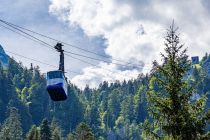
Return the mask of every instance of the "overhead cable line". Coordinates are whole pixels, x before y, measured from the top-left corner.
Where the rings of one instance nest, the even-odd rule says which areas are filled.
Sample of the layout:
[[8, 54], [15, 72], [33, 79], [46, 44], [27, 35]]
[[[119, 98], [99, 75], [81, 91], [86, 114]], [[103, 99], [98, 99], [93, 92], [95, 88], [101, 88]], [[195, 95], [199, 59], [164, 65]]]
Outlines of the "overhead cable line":
[[[45, 46], [49, 48], [49, 47], [49, 45], [48, 45], [46, 46], [47, 43], [43, 43], [45, 44], [41, 43], [45, 41], [40, 41], [42, 42], [38, 41], [41, 39], [37, 40], [36, 38], [36, 40], [31, 38], [26, 35], [20, 33], [14, 30], [2, 25], [2, 27], [3, 27], [10, 30], [11, 31], [12, 31], [20, 35], [25, 37], [26, 38], [34, 41], [40, 43]], [[94, 64], [84, 60], [77, 58], [67, 54], [68, 53], [69, 53], [71, 52], [68, 52], [64, 54], [72, 58], [80, 61], [87, 64], [97, 67], [104, 69], [113, 73], [111, 70], [103, 68]], [[15, 55], [19, 55], [17, 56], [23, 57], [27, 59], [26, 57], [18, 54], [13, 53]], [[33, 61], [36, 61], [33, 59], [27, 58]], [[72, 53], [71, 54], [77, 55], [78, 54]], [[52, 47], [54, 47], [50, 45], [51, 47], [50, 48], [53, 49]], [[13, 52], [9, 52], [11, 53]], [[56, 67], [55, 65], [54, 67]]]
[[[45, 62], [44, 62], [31, 58], [18, 54], [7, 50], [4, 50], [7, 52], [12, 54], [26, 59], [31, 60], [35, 62], [39, 62], [38, 63], [46, 65], [52, 67], [57, 68], [57, 66], [49, 64]], [[66, 71], [68, 72], [77, 74], [81, 74], [81, 73], [69, 70]]]
[[[95, 67], [101, 68], [112, 73], [112, 74], [117, 73], [119, 72], [115, 72], [109, 69], [105, 68], [102, 67], [89, 62], [78, 58], [72, 56], [68, 54], [64, 54], [67, 56], [80, 61], [87, 64], [91, 65]], [[122, 74], [118, 73], [123, 76], [128, 76], [123, 74]]]
[[15, 34], [19, 34], [19, 35], [24, 37], [28, 39], [36, 42], [40, 44], [40, 42], [43, 46], [44, 44], [39, 41], [34, 39], [30, 37], [15, 30], [1, 24], [0, 25], [0, 26], [11, 31], [17, 33]]
[[[46, 65], [52, 67], [57, 68], [57, 66], [50, 64], [49, 64], [45, 62], [44, 62], [31, 58], [18, 54], [7, 50], [4, 50], [8, 53], [12, 53], [11, 54], [21, 57], [25, 59], [31, 60], [35, 62], [39, 62], [38, 63]], [[96, 67], [101, 68], [100, 66], [94, 64], [83, 60], [72, 56], [67, 54], [67, 56], [71, 57], [72, 58], [80, 61], [85, 63]], [[81, 73], [73, 71], [67, 69], [66, 73], [67, 72], [78, 74], [82, 74]], [[109, 72], [114, 73], [114, 72], [108, 69], [102, 68], [103, 69], [109, 71]]]
[[[22, 29], [24, 30], [38, 35], [52, 40], [58, 42], [60, 42], [61, 43], [72, 47], [83, 51], [86, 52], [94, 54], [99, 56], [101, 57], [108, 58], [110, 57], [100, 54], [96, 53], [92, 51], [84, 49], [75, 45], [73, 45], [69, 43], [64, 42], [54, 38], [48, 36], [37, 32], [31, 30], [20, 26], [14, 24], [1, 19], [0, 18], [0, 22], [1, 22], [10, 26], [11, 26]], [[113, 58], [112, 59], [119, 62], [128, 64], [132, 64], [132, 63], [117, 59]], [[121, 65], [123, 65], [122, 63]]]
[[100, 68], [101, 68], [108, 71], [113, 73], [114, 72], [108, 69], [106, 69], [94, 64], [84, 60], [77, 58], [67, 54], [64, 54], [67, 56], [80, 61], [87, 64]]
[[[22, 33], [24, 33], [22, 34], [14, 30], [9, 29], [8, 27], [3, 26], [3, 27], [8, 29], [14, 32], [24, 36], [24, 37], [25, 37], [29, 39], [33, 38], [32, 39], [32, 40], [37, 42], [37, 41], [42, 43], [43, 44], [47, 47], [52, 49], [55, 47], [46, 42], [36, 37], [35, 37], [32, 35], [24, 31], [21, 31], [23, 30], [17, 28], [11, 24], [4, 22], [2, 22], [12, 28], [17, 30], [21, 32]], [[64, 52], [68, 53], [82, 57], [83, 57], [94, 60], [99, 61], [104, 61], [102, 62], [110, 63], [110, 62], [102, 59], [95, 58], [88, 56], [76, 53], [74, 52], [66, 51]], [[122, 66], [128, 67], [128, 65], [121, 64], [113, 62], [111, 62], [112, 63], [117, 65]], [[30, 36], [31, 38], [29, 38], [26, 36], [27, 35]], [[23, 34], [25, 34], [25, 35], [24, 35]]]
[[[18, 28], [15, 27], [15, 26], [5, 23], [7, 25], [14, 29], [15, 29], [24, 34], [29, 36], [34, 39], [46, 45], [50, 48], [51, 47], [55, 47], [53, 46], [48, 43], [47, 43], [44, 41], [28, 33], [23, 31]], [[0, 19], [0, 21], [1, 21], [1, 20]], [[3, 21], [3, 23], [4, 23], [4, 22]], [[11, 29], [11, 31], [12, 31], [12, 30]]]
[[94, 60], [98, 61], [102, 61], [108, 63], [110, 63], [122, 66], [126, 66], [126, 67], [129, 65], [125, 65], [117, 63], [111, 62], [104, 60], [96, 58], [90, 57], [85, 55], [79, 54], [72, 52], [68, 51], [64, 51], [64, 52], [75, 55], [82, 57], [83, 57]]
[[[13, 26], [16, 26], [12, 24], [11, 26], [9, 22], [8, 24], [7, 22], [0, 19], [0, 22], [2, 22], [10, 27], [11, 27], [11, 28], [9, 28], [5, 26], [2, 25], [2, 27], [3, 27], [10, 30], [11, 31], [12, 31], [27, 38], [28, 39], [30, 39], [39, 43], [40, 43], [45, 46], [52, 49], [55, 47], [53, 46], [48, 43], [47, 43], [44, 41], [26, 32], [22, 31], [22, 30], [15, 27]], [[91, 57], [84, 55], [79, 54], [67, 51], [65, 51], [66, 53], [64, 54], [67, 55], [66, 52], [67, 53], [72, 54], [78, 56], [87, 58], [91, 59], [105, 62], [110, 63], [110, 62], [103, 60]], [[96, 65], [84, 60], [74, 57], [70, 55], [68, 55], [69, 57], [72, 57], [70, 58], [76, 59], [83, 62], [93, 66], [99, 67], [103, 69], [107, 70], [113, 73], [114, 72], [108, 69], [106, 69]], [[117, 65], [128, 66], [126, 65], [120, 64], [114, 63], [112, 63]], [[15, 29], [19, 31], [20, 32], [18, 32], [14, 30], [12, 30]], [[14, 29], [10, 29], [12, 28], [13, 28]], [[31, 37], [28, 37], [29, 36]]]

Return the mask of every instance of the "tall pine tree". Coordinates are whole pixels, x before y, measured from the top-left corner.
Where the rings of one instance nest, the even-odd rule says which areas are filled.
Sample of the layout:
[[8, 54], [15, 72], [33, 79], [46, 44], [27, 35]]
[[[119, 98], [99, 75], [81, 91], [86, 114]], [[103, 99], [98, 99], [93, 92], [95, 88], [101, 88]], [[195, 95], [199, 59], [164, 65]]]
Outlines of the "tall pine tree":
[[37, 125], [32, 125], [32, 126], [26, 137], [26, 140], [41, 140], [40, 137], [40, 133], [37, 127], [35, 126]]
[[205, 96], [202, 97], [193, 102], [191, 98], [195, 89], [189, 85], [186, 80], [184, 80], [186, 72], [190, 69], [190, 62], [186, 53], [186, 49], [183, 49], [183, 44], [180, 44], [179, 34], [177, 36], [177, 28], [175, 28], [173, 23], [170, 27], [165, 38], [165, 53], [161, 55], [163, 59], [163, 64], [159, 65], [156, 61], [154, 63], [152, 76], [150, 82], [149, 91], [147, 94], [149, 105], [150, 115], [153, 119], [153, 123], [151, 125], [147, 120], [144, 124], [144, 128], [143, 135], [148, 139], [156, 139], [163, 138], [178, 139], [187, 140], [200, 139], [205, 137], [205, 126], [207, 122], [206, 119], [206, 115], [204, 109], [206, 99]]
[[71, 140], [95, 140], [95, 137], [88, 125], [82, 122], [83, 123], [80, 123], [77, 127], [75, 132], [68, 134], [68, 138], [66, 139]]
[[45, 118], [42, 122], [41, 126], [40, 127], [40, 134], [41, 140], [51, 140], [52, 136], [51, 131], [48, 120], [46, 119]]
[[20, 120], [20, 116], [17, 109], [15, 107], [11, 107], [10, 109], [9, 107], [9, 116], [5, 121], [2, 127], [0, 134], [0, 139], [3, 140], [22, 140], [22, 130]]

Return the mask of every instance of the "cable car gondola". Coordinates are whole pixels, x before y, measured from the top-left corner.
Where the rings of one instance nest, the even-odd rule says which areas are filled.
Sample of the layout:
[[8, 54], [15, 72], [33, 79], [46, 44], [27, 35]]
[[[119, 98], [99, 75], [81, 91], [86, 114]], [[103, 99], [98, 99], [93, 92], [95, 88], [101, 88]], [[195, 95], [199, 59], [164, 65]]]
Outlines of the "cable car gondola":
[[59, 70], [56, 70], [47, 72], [47, 90], [50, 96], [53, 101], [62, 101], [67, 99], [67, 82], [66, 78], [64, 74], [64, 50], [62, 50], [62, 45], [61, 43], [57, 43], [57, 46], [56, 44], [55, 48], [59, 53], [60, 51], [60, 57]]
[[55, 70], [57, 71], [53, 71], [47, 72], [47, 90], [52, 100], [56, 101], [60, 101], [68, 99], [67, 98], [67, 85], [63, 72], [59, 70]]

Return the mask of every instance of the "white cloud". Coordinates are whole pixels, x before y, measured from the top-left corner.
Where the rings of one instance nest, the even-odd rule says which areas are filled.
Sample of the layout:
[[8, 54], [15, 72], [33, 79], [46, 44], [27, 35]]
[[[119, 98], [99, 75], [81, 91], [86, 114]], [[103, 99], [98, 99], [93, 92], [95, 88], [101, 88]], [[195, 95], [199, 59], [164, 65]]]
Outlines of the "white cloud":
[[81, 88], [84, 88], [86, 84], [90, 84], [88, 85], [92, 88], [95, 88], [102, 81], [106, 81], [113, 82], [116, 80], [124, 81], [122, 80], [128, 80], [134, 77], [135, 77], [140, 73], [136, 70], [133, 70], [132, 73], [128, 70], [122, 71], [117, 69], [116, 67], [117, 66], [113, 64], [101, 63], [97, 66], [99, 67], [88, 67], [83, 69], [83, 75], [78, 75], [73, 78], [71, 82], [77, 85]]
[[[210, 23], [208, 11], [202, 1], [193, 0], [189, 1], [169, 1], [158, 0], [154, 1], [132, 0], [129, 1], [125, 0], [64, 0], [51, 0], [50, 12], [62, 19], [69, 22], [72, 25], [79, 25], [88, 36], [103, 36], [106, 40], [107, 47], [104, 51], [113, 58], [117, 58], [123, 61], [134, 62], [138, 62], [142, 61], [149, 64], [154, 60], [160, 60], [160, 54], [163, 50], [163, 39], [165, 30], [174, 18], [176, 23], [181, 27], [181, 36], [188, 47], [190, 54], [202, 56], [208, 49], [210, 31], [207, 30]], [[94, 86], [106, 79], [109, 81], [118, 79], [122, 80], [124, 78], [136, 77], [138, 73], [136, 69], [132, 70], [121, 70], [113, 64], [100, 64], [101, 68], [89, 67], [83, 70], [85, 74], [76, 76], [72, 81], [83, 87], [87, 84]], [[108, 74], [103, 70], [108, 68], [115, 72], [115, 74]], [[121, 72], [130, 76], [121, 76]], [[148, 69], [149, 66], [144, 68], [144, 72]]]

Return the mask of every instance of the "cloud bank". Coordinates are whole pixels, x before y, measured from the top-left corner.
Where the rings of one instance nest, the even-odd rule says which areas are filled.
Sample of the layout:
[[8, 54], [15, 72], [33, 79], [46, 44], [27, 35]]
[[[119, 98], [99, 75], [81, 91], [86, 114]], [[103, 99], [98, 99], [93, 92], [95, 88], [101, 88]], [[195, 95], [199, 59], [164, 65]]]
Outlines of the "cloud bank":
[[[75, 76], [72, 80], [72, 82], [82, 87], [89, 83], [91, 87], [95, 87], [104, 80], [110, 81], [134, 78], [141, 72], [147, 72], [151, 66], [151, 62], [154, 60], [160, 61], [160, 52], [162, 52], [164, 48], [164, 42], [163, 38], [167, 28], [171, 23], [173, 18], [180, 28], [181, 38], [188, 48], [188, 53], [191, 55], [197, 55], [201, 56], [206, 52], [208, 52], [209, 48], [210, 38], [209, 40], [210, 32], [206, 30], [210, 24], [209, 11], [209, 4], [206, 0], [201, 1], [195, 0], [188, 1], [166, 0], [154, 0], [156, 1], [148, 0], [149, 1], [141, 0], [65, 0], [51, 0], [51, 4], [49, 8], [49, 12], [57, 16], [61, 20], [69, 22], [70, 26], [79, 26], [88, 37], [99, 36], [105, 39], [105, 43], [106, 47], [104, 51], [108, 55], [112, 57], [110, 58], [116, 58], [122, 61], [133, 62], [137, 65], [141, 66], [144, 61], [144, 67], [143, 69], [135, 67], [133, 69], [120, 67], [113, 64], [116, 60], [112, 59], [112, 63], [107, 64], [103, 63], [98, 64], [99, 67], [93, 67], [91, 66], [83, 69], [83, 74]], [[114, 71], [110, 73], [105, 70], [108, 70]]]

